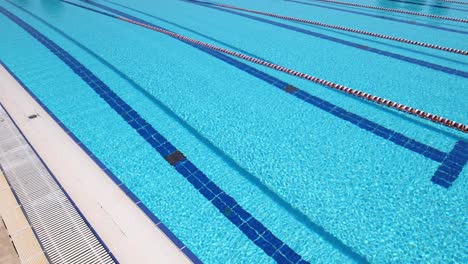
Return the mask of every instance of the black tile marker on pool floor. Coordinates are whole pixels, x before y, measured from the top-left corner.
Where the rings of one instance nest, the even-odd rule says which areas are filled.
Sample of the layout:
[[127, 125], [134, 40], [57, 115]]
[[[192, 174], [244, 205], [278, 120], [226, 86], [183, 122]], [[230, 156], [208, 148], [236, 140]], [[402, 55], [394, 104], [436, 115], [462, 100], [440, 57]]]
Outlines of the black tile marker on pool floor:
[[[132, 108], [116, 94], [94, 74], [66, 51], [28, 24], [2, 7], [0, 7], [0, 12], [14, 22], [41, 43], [59, 58], [79, 76], [84, 81], [114, 110], [132, 127], [164, 158], [185, 178], [190, 182], [195, 189], [207, 199], [232, 223], [254, 243], [260, 248], [269, 256], [279, 263], [309, 263], [291, 248], [277, 237], [252, 215], [244, 209], [229, 195], [223, 191], [178, 150], [150, 124], [145, 120]], [[191, 259], [199, 264], [199, 259]]]
[[[337, 117], [376, 135], [397, 145], [424, 156], [437, 162], [442, 162], [449, 157], [449, 154], [443, 152], [408, 137], [402, 134], [382, 126], [363, 117], [357, 115], [317, 97], [312, 95], [277, 78], [258, 70], [257, 69], [230, 57], [215, 51], [205, 48], [177, 39], [183, 42], [207, 53], [235, 67], [286, 92]], [[450, 187], [461, 172], [466, 163], [463, 158], [459, 158], [457, 163], [449, 163], [446, 167], [455, 168], [451, 170], [445, 170], [451, 180], [449, 181], [445, 178], [438, 177], [439, 180], [432, 180], [432, 182], [446, 188]], [[158, 26], [105, 5], [86, 0], [79, 0], [81, 1], [118, 15], [138, 22], [156, 27]], [[466, 149], [453, 153], [452, 156], [460, 157], [461, 153], [467, 153], [468, 149]], [[80, 7], [80, 5], [64, 1], [65, 2]], [[83, 7], [93, 12], [94, 9]], [[350, 252], [350, 250], [345, 250], [345, 252]], [[464, 143], [462, 140], [458, 142]]]
[[[282, 89], [287, 86], [287, 84], [276, 78], [268, 75], [251, 67], [244, 64], [222, 54], [218, 53], [211, 53], [207, 50], [200, 49], [238, 68], [245, 71], [250, 74], [264, 81], [269, 83], [278, 88]], [[290, 93], [300, 90], [292, 86], [288, 87], [290, 88], [284, 90]], [[421, 145], [412, 143], [407, 145], [416, 149], [421, 149]], [[445, 153], [440, 152], [434, 156], [433, 160], [438, 160], [439, 158], [443, 158], [443, 156], [437, 156], [440, 155], [445, 155]], [[399, 141], [403, 147], [405, 141], [405, 135]], [[370, 124], [365, 124], [366, 128], [372, 127], [372, 122], [369, 120]], [[225, 210], [224, 213], [229, 215], [229, 210]], [[379, 132], [375, 132], [384, 135], [386, 133]], [[379, 131], [379, 125], [375, 125], [377, 126], [377, 131]], [[339, 115], [334, 115], [345, 120]], [[371, 129], [367, 131], [374, 133]], [[410, 150], [412, 148], [404, 147]], [[142, 206], [141, 202], [138, 206]], [[325, 103], [328, 102], [321, 100]], [[406, 138], [406, 139], [410, 140], [412, 139]]]
[[[274, 200], [282, 207], [301, 222], [308, 228], [345, 255], [355, 260], [359, 263], [363, 263], [366, 261], [360, 261], [365, 257], [360, 257], [354, 250], [321, 226], [311, 221], [307, 216], [287, 202], [267, 186], [263, 184], [235, 161], [211, 142], [196, 131], [168, 107], [145, 91], [144, 88], [135, 83], [134, 81], [103, 58], [67, 34], [38, 16], [10, 1], [6, 1], [39, 21], [92, 56], [115, 73], [122, 78], [138, 91], [151, 100], [161, 109], [187, 129], [204, 144], [205, 144], [224, 160], [235, 170], [239, 172], [250, 181]], [[181, 244], [180, 249], [184, 245], [166, 228], [163, 229], [164, 225], [144, 204], [140, 202], [136, 196], [127, 188], [122, 183], [98, 158], [94, 156], [78, 138], [74, 137], [73, 133], [64, 126], [61, 127], [74, 138], [77, 143], [108, 175], [145, 213], [161, 229], [178, 245]], [[270, 78], [264, 73], [252, 68], [247, 68], [253, 71], [248, 73], [278, 88], [285, 87], [286, 83], [272, 77]], [[245, 65], [223, 54], [191, 45], [196, 48], [222, 61], [237, 67], [240, 65]], [[31, 96], [39, 102], [41, 101], [30, 92]], [[55, 118], [56, 121], [60, 124], [60, 120]], [[48, 108], [42, 104], [44, 109]], [[53, 118], [53, 113], [49, 113]], [[174, 23], [170, 25], [178, 25]], [[230, 212], [227, 209], [226, 213]]]

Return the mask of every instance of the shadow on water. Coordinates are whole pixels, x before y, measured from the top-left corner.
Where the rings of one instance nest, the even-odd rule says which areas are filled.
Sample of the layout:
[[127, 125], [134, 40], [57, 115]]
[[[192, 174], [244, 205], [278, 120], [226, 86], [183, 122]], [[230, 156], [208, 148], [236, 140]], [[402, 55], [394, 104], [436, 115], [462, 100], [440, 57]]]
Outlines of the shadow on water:
[[413, 0], [386, 0], [389, 1], [398, 2], [410, 4], [415, 5], [423, 6], [427, 6], [431, 7], [430, 9], [436, 8], [440, 8], [446, 10], [455, 10], [464, 12], [468, 11], [468, 9], [465, 9], [452, 6], [445, 2], [436, 3], [432, 4], [427, 4], [424, 2], [417, 2]]
[[[388, 15], [395, 18], [408, 19], [411, 21], [418, 21], [418, 22], [430, 25], [436, 25], [448, 27], [455, 28], [465, 29], [466, 27], [460, 23], [448, 21], [443, 19], [439, 19], [420, 16], [415, 15], [411, 15], [395, 12], [379, 10], [363, 8], [359, 7], [349, 6], [344, 5], [339, 7], [351, 10], [364, 11], [373, 14]], [[431, 9], [425, 9], [403, 8], [392, 8], [398, 10], [405, 11], [421, 13], [425, 14], [429, 14], [431, 13], [427, 11]], [[432, 15], [439, 15], [437, 14], [431, 14]]]
[[63, 10], [64, 6], [63, 8], [64, 3], [60, 1], [56, 0], [40, 0], [41, 6], [46, 12], [50, 14], [59, 15], [63, 12], [60, 11]]
[[[358, 1], [360, 4], [378, 7], [395, 9], [414, 12], [445, 16], [447, 14], [448, 8], [442, 5], [435, 5], [427, 4], [423, 1], [411, 0], [379, 0], [375, 2], [363, 3]], [[328, 4], [334, 5], [338, 5], [340, 4], [330, 3]], [[311, 0], [313, 1], [320, 2], [320, 0]], [[363, 8], [361, 7], [355, 7], [358, 8]], [[348, 0], [344, 2], [349, 2]], [[324, 3], [326, 2], [321, 2]], [[356, 3], [358, 2], [353, 2]], [[381, 11], [384, 12], [386, 11]]]
[[[222, 158], [224, 162], [236, 171], [251, 183], [286, 210], [290, 215], [303, 224], [310, 230], [320, 236], [342, 253], [358, 263], [369, 263], [365, 257], [354, 251], [354, 249], [346, 244], [329, 232], [323, 227], [315, 223], [306, 215], [294, 207], [275, 192], [268, 187], [259, 179], [237, 163], [233, 158], [228, 155], [222, 150], [216, 146], [193, 127], [175, 113], [166, 105], [161, 101], [156, 98], [133, 80], [107, 61], [94, 52], [90, 49], [62, 31], [41, 18], [19, 6], [7, 0], [6, 0], [43, 23], [59, 34], [85, 51], [106, 66], [116, 74], [126, 81], [139, 92], [149, 99], [159, 108], [197, 138], [201, 142], [204, 144], [217, 155]], [[200, 47], [198, 48], [203, 51], [205, 49]]]
[[[429, 12], [430, 14], [439, 15], [447, 15], [448, 11], [448, 9], [446, 8], [440, 8], [436, 6], [430, 5]], [[448, 3], [440, 2], [439, 6], [440, 5], [446, 4]]]
[[249, 53], [249, 52], [239, 48], [233, 46], [227, 43], [204, 34], [183, 26], [167, 20], [153, 15], [146, 12], [135, 9], [115, 2], [108, 0], [102, 0], [103, 2], [107, 2], [116, 6], [118, 6], [135, 12], [155, 19], [162, 22], [169, 24], [176, 27], [187, 31], [215, 42], [224, 46], [253, 57], [269, 62], [269, 61], [254, 54]]
[[[353, 97], [352, 98], [364, 103], [370, 106], [384, 111], [392, 115], [397, 116], [408, 121], [412, 123], [426, 128], [427, 129], [443, 134], [448, 137], [459, 140], [464, 139], [451, 131], [447, 131], [438, 127], [433, 126], [432, 124], [428, 124], [425, 122], [421, 122], [421, 120], [410, 117], [406, 115], [402, 115], [394, 110], [383, 108], [373, 103]], [[374, 40], [367, 39], [342, 32], [337, 32], [338, 33], [344, 35], [351, 36], [355, 38], [396, 48], [436, 58], [464, 65], [468, 65], [468, 63], [463, 62], [424, 52], [406, 48], [382, 42]], [[123, 8], [131, 10], [135, 12], [140, 13], [175, 26], [186, 30], [205, 37], [209, 38], [219, 43], [225, 43], [218, 40], [209, 37], [196, 31], [186, 28], [167, 20], [158, 17], [124, 5], [113, 2], [109, 0], [101, 0]], [[334, 29], [326, 29], [327, 31], [336, 32]], [[259, 58], [257, 55], [251, 55], [251, 56]], [[307, 24], [308, 26], [315, 27], [315, 26]], [[243, 50], [237, 49], [241, 52]], [[336, 91], [334, 92], [341, 93]]]
[[16, 3], [23, 6], [27, 7], [30, 6], [31, 2], [30, 0], [15, 0], [15, 4]]
[[437, 5], [426, 4], [425, 1], [409, 0], [379, 0], [377, 6], [397, 9], [423, 13], [443, 16], [447, 14], [447, 8], [441, 4]]
[[[468, 62], [458, 60], [449, 58], [443, 56], [432, 54], [427, 52], [421, 51], [411, 48], [404, 47], [405, 45], [410, 46], [411, 45], [401, 44], [404, 46], [400, 46], [393, 44], [388, 43], [381, 41], [376, 38], [370, 38], [362, 37], [358, 35], [328, 28], [321, 27], [309, 24], [298, 22], [295, 23], [302, 24], [305, 26], [309, 26], [317, 29], [332, 32], [341, 35], [346, 36], [357, 39], [372, 43], [374, 43], [401, 50], [430, 57], [458, 64], [465, 66], [468, 66]], [[445, 52], [441, 52], [441, 54]]]
[[[425, 128], [442, 134], [448, 137], [459, 140], [464, 139], [451, 131], [447, 131], [438, 127], [423, 121], [400, 113], [391, 109], [383, 108], [379, 106], [374, 103], [368, 102], [355, 97], [350, 97], [372, 107], [383, 111], [395, 116], [397, 116], [411, 123], [421, 126]], [[362, 39], [367, 41], [381, 44], [392, 47], [398, 48], [404, 50], [437, 58], [442, 59], [456, 63], [464, 65], [468, 65], [467, 63], [462, 62], [455, 60], [453, 60], [439, 56], [430, 54], [423, 52], [405, 48], [373, 40], [357, 37], [359, 36], [354, 36], [355, 38]], [[133, 11], [139, 13], [146, 15], [165, 22], [180, 28], [193, 32], [202, 36], [207, 36], [197, 32], [188, 28], [186, 28], [172, 22], [158, 17], [127, 6], [115, 3], [109, 0], [102, 0]], [[332, 29], [327, 29], [328, 31], [337, 32]], [[342, 32], [338, 33], [345, 35], [349, 34]], [[257, 58], [259, 57], [255, 55], [250, 55]], [[221, 42], [217, 40], [213, 39], [215, 42]], [[313, 25], [308, 25], [313, 27]], [[342, 92], [334, 91], [340, 93]]]
[[374, 5], [378, 7], [389, 8], [403, 10], [411, 11], [416, 12], [420, 12], [423, 8], [422, 6], [418, 6], [418, 5], [415, 6], [404, 2], [396, 1], [382, 0], [380, 0], [368, 5]]
[[[363, 8], [361, 7], [349, 6], [318, 1], [319, 0], [307, 0], [308, 3], [294, 0], [283, 0], [283, 1], [299, 3], [318, 7], [336, 10], [340, 10], [344, 12], [352, 13], [376, 17], [379, 17], [385, 19], [393, 18], [392, 20], [398, 19], [400, 23], [406, 20], [405, 24], [406, 23], [411, 23], [417, 21], [420, 25], [435, 26], [439, 26], [440, 29], [444, 30], [451, 29], [446, 27], [465, 29], [467, 28], [463, 25], [458, 25], [462, 23], [452, 23], [444, 20], [438, 19], [425, 18], [420, 16], [415, 16], [402, 14], [394, 12], [388, 12], [379, 10]], [[465, 31], [461, 31], [464, 35], [468, 33]]]
[[447, 73], [465, 78], [468, 78], [468, 72], [457, 69], [422, 60], [422, 59], [410, 57], [403, 55], [371, 47], [367, 47], [366, 49], [362, 49], [359, 44], [332, 36], [324, 34], [287, 24], [264, 18], [260, 16], [256, 16], [224, 8], [219, 7], [194, 0], [179, 0], [196, 5], [204, 6], [204, 7], [236, 15], [241, 17], [245, 17], [253, 20], [272, 25], [289, 30], [299, 32], [299, 33], [309, 35], [315, 38], [318, 38], [344, 45], [357, 49], [363, 50], [367, 52], [372, 53], [413, 64], [428, 68], [432, 70]]

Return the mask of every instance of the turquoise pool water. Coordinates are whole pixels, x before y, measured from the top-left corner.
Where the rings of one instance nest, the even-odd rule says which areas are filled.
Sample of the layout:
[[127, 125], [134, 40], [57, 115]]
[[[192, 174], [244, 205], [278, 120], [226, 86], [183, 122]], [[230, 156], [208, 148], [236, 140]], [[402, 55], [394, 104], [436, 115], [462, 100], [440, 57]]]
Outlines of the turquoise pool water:
[[[269, 83], [211, 54], [164, 35], [59, 1], [0, 0], [1, 6], [61, 47], [87, 68], [178, 149], [210, 179], [280, 240], [305, 260], [314, 263], [370, 262], [374, 263], [467, 262], [467, 169], [451, 174], [456, 178], [447, 189], [431, 180], [448, 157], [438, 161], [419, 151], [401, 145], [278, 89]], [[447, 117], [468, 124], [468, 58], [464, 56], [252, 14], [218, 9], [192, 1], [101, 1], [94, 2], [187, 36], [243, 53]], [[0, 60], [174, 233], [204, 263], [271, 263], [277, 261], [221, 212], [175, 169], [64, 62], [3, 12], [0, 16]], [[226, 4], [334, 24], [466, 50], [468, 41], [468, 27], [462, 23], [307, 0], [289, 1], [224, 1]], [[319, 98], [431, 148], [432, 152], [455, 153], [463, 166], [466, 161], [467, 136], [463, 133], [362, 101], [307, 81], [244, 61], [248, 65]], [[466, 6], [450, 3], [436, 2], [452, 9], [430, 6], [436, 3], [412, 0], [415, 4], [385, 0], [369, 1], [356, 3], [466, 19]], [[375, 48], [386, 55], [354, 47], [350, 43]], [[73, 1], [80, 5], [109, 12], [88, 2]]]

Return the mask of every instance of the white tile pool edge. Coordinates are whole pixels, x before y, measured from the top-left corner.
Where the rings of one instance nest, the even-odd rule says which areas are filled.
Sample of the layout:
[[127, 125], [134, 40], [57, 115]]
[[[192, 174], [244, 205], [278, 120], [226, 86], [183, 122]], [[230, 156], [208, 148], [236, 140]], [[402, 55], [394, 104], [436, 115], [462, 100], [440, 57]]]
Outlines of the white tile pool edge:
[[[190, 261], [164, 233], [158, 229], [150, 219], [131, 200], [66, 133], [8, 72], [4, 67], [0, 66], [0, 101], [55, 176], [85, 217], [120, 263], [152, 263], [156, 261], [162, 263], [190, 263]], [[39, 117], [31, 120], [27, 118], [32, 114], [39, 114]]]

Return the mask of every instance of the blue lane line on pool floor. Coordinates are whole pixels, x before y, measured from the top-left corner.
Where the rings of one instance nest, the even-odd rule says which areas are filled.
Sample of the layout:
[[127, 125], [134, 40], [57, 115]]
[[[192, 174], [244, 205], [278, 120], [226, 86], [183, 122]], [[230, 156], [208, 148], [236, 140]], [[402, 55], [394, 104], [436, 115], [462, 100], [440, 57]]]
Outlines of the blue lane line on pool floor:
[[435, 174], [431, 179], [431, 181], [444, 187], [449, 188], [458, 177], [468, 160], [468, 142], [458, 141], [452, 150], [447, 156], [439, 167]]
[[[300, 99], [357, 126], [382, 138], [390, 141], [400, 146], [424, 156], [437, 162], [443, 162], [448, 156], [448, 154], [410, 138], [402, 134], [386, 128], [363, 117], [357, 115], [310, 94], [293, 86], [289, 85], [285, 82], [277, 78], [260, 71], [255, 68], [223, 54], [182, 41], [236, 67], [241, 70], [291, 94]], [[80, 0], [96, 6], [113, 13], [139, 22], [157, 27], [158, 26], [110, 7], [87, 0]], [[456, 179], [461, 171], [455, 169], [451, 171], [450, 177]], [[451, 187], [441, 183], [433, 181], [435, 183], [446, 188]]]
[[[322, 30], [349, 37], [360, 40], [390, 47], [406, 51], [417, 54], [451, 62], [465, 66], [468, 66], [468, 61], [466, 62], [440, 55], [404, 46], [390, 43], [388, 41], [382, 40], [373, 39], [363, 36], [349, 32], [345, 32], [339, 31], [332, 29], [326, 28], [322, 28]], [[201, 33], [187, 27], [183, 26], [162, 18], [126, 5], [121, 4], [108, 0], [102, 0], [105, 2], [111, 3], [111, 4], [155, 19], [174, 26], [178, 28], [186, 30], [195, 34], [206, 38], [215, 42], [231, 48], [231, 49], [252, 57], [256, 58], [272, 63], [272, 62], [255, 54], [253, 54], [245, 50], [238, 48], [220, 40]], [[315, 29], [316, 26], [308, 24], [304, 25]]]
[[[363, 117], [357, 115], [317, 97], [295, 87], [291, 86], [277, 78], [258, 70], [257, 69], [218, 52], [182, 41], [192, 46], [224, 61], [251, 75], [287, 92], [306, 102], [315, 106], [344, 120], [376, 135], [392, 142], [407, 149], [422, 155], [437, 162], [442, 162], [446, 159], [448, 154], [410, 138], [402, 134], [386, 128]], [[86, 0], [80, 0], [118, 15], [155, 27], [159, 26], [107, 6]], [[450, 176], [457, 178], [459, 173]], [[433, 182], [447, 188], [449, 187], [440, 184], [437, 182]], [[456, 170], [451, 171], [456, 173]]]
[[413, 58], [367, 46], [338, 38], [311, 31], [286, 24], [263, 18], [219, 7], [214, 6], [207, 2], [200, 1], [194, 0], [180, 0], [186, 2], [191, 3], [209, 8], [236, 15], [244, 17], [276, 26], [291, 30], [323, 39], [348, 46], [391, 58], [417, 65], [428, 68], [432, 70], [438, 71], [458, 76], [465, 78], [468, 78], [468, 72], [425, 61]]
[[[321, 226], [311, 221], [309, 217], [293, 206], [287, 201], [263, 183], [256, 177], [236, 162], [234, 159], [224, 152], [207, 138], [202, 135], [195, 129], [176, 114], [170, 108], [150, 94], [129, 77], [91, 50], [51, 24], [34, 14], [10, 1], [5, 0], [41, 22], [91, 55], [100, 62], [126, 81], [138, 91], [140, 92], [187, 130], [199, 140], [203, 144], [204, 144], [217, 155], [221, 157], [226, 164], [236, 171], [278, 204], [280, 206], [308, 228], [345, 255], [349, 256], [357, 262], [365, 263], [360, 260], [365, 258], [354, 257], [353, 249], [346, 245], [340, 240]], [[146, 212], [150, 218], [155, 217], [148, 209]], [[208, 51], [200, 49], [204, 52], [210, 54]], [[143, 205], [141, 202], [138, 206]]]
[[[286, 244], [277, 237], [262, 224], [243, 208], [230, 196], [221, 189], [212, 181], [189, 160], [171, 143], [157, 131], [132, 108], [116, 94], [94, 74], [66, 51], [28, 24], [2, 7], [0, 7], [0, 12], [17, 24], [40, 42], [58, 57], [68, 66], [84, 81], [114, 110], [132, 127], [172, 166], [197, 190], [207, 199], [232, 223], [240, 229], [247, 237], [267, 254], [279, 263], [309, 263]], [[200, 262], [197, 258], [192, 261]], [[141, 200], [137, 202], [141, 205]], [[137, 200], [136, 196], [132, 199]]]
[[[356, 14], [371, 17], [387, 20], [397, 22], [403, 23], [411, 25], [426, 27], [428, 28], [440, 30], [457, 33], [464, 34], [468, 34], [468, 31], [453, 29], [445, 27], [430, 25], [409, 20], [405, 20], [386, 16], [380, 15], [376, 15], [363, 12], [356, 11], [335, 7], [322, 5], [309, 2], [305, 2], [296, 0], [283, 0], [283, 1], [296, 3], [299, 4], [313, 6], [332, 10], [336, 10], [348, 13]], [[324, 2], [319, 2], [322, 3]]]

